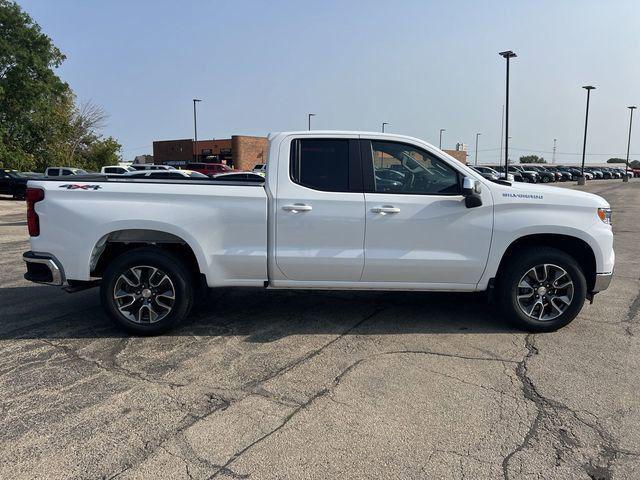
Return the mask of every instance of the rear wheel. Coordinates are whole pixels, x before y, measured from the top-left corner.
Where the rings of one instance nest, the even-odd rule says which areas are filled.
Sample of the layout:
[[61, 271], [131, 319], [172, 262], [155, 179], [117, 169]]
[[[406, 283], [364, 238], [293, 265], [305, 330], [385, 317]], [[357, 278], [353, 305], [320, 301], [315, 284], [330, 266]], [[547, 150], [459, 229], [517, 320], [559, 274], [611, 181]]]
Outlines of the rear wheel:
[[193, 291], [192, 276], [180, 261], [171, 254], [155, 248], [143, 247], [125, 253], [113, 260], [104, 273], [101, 285], [101, 300], [104, 308], [112, 320], [119, 326], [130, 332], [146, 335], [162, 333], [174, 327], [189, 314], [193, 303]]
[[500, 307], [517, 327], [530, 331], [548, 332], [556, 330], [570, 323], [581, 310], [585, 300], [587, 289], [585, 276], [576, 261], [569, 255], [562, 251], [552, 248], [525, 249], [506, 266], [498, 280], [497, 291]]

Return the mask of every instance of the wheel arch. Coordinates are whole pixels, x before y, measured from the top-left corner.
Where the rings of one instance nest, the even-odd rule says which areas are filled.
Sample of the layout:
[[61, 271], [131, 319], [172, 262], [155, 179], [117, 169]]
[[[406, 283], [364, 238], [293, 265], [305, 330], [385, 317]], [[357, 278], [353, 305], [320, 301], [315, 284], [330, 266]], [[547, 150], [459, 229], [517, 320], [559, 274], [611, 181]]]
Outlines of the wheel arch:
[[582, 239], [574, 236], [554, 233], [555, 234], [531, 234], [520, 237], [512, 242], [505, 251], [500, 261], [495, 277], [498, 282], [505, 267], [514, 256], [520, 251], [526, 248], [531, 248], [548, 247], [555, 248], [565, 253], [575, 259], [583, 271], [587, 284], [587, 291], [591, 292], [594, 286], [596, 277], [596, 259], [594, 251], [588, 243]]
[[113, 231], [102, 236], [95, 244], [92, 250], [89, 265], [91, 277], [101, 277], [110, 261], [128, 251], [144, 246], [153, 246], [170, 253], [184, 262], [188, 269], [193, 272], [195, 277], [206, 277], [206, 271], [203, 264], [190, 244], [180, 236], [163, 231], [150, 229], [124, 229]]

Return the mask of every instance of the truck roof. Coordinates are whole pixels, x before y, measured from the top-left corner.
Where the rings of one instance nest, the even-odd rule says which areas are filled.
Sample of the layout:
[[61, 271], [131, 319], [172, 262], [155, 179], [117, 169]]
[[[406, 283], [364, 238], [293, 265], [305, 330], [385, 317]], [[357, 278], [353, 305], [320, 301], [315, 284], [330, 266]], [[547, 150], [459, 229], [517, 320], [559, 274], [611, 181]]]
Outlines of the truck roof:
[[282, 137], [294, 135], [297, 136], [334, 135], [338, 136], [343, 135], [357, 135], [380, 138], [387, 138], [391, 140], [396, 140], [413, 141], [423, 143], [435, 148], [431, 143], [419, 138], [405, 135], [367, 131], [332, 130], [305, 130], [301, 131], [293, 131], [273, 132], [268, 135], [268, 139], [271, 141], [278, 137]]

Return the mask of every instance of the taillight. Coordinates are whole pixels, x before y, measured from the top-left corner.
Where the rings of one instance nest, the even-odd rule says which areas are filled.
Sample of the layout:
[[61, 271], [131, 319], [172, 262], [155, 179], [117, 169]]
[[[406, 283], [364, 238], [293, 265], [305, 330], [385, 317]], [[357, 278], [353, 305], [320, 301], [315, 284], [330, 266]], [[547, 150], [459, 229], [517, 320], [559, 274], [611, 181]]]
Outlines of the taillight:
[[27, 220], [29, 235], [33, 237], [39, 236], [40, 232], [39, 218], [37, 213], [35, 211], [35, 204], [45, 198], [45, 194], [44, 190], [37, 188], [27, 188], [26, 192], [27, 210]]

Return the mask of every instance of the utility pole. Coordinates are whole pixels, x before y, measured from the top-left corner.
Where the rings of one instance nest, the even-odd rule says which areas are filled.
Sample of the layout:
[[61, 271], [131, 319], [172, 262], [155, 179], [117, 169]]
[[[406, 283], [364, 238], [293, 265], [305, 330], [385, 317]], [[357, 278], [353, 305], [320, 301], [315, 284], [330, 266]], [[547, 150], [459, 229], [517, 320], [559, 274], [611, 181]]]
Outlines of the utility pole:
[[628, 181], [628, 175], [629, 159], [630, 145], [632, 128], [633, 110], [637, 108], [636, 106], [629, 106], [630, 114], [629, 130], [628, 137], [628, 141], [626, 158], [625, 173], [624, 181]]
[[553, 148], [552, 159], [552, 164], [555, 164], [556, 154], [556, 145], [557, 139], [554, 138], [553, 142], [554, 142]]
[[581, 87], [587, 90], [586, 112], [585, 117], [585, 122], [584, 135], [582, 156], [581, 171], [581, 176], [578, 182], [579, 185], [583, 185], [585, 183], [584, 170], [585, 161], [586, 145], [587, 136], [588, 118], [589, 109], [590, 91], [596, 88], [592, 86], [589, 85]]
[[509, 171], [508, 166], [509, 159], [508, 158], [508, 149], [509, 137], [508, 133], [509, 125], [509, 73], [510, 59], [518, 56], [514, 52], [509, 50], [509, 51], [500, 52], [499, 55], [506, 59], [506, 81], [505, 122], [505, 175], [507, 176]]
[[193, 104], [194, 126], [194, 150], [193, 154], [195, 158], [196, 162], [197, 160], [197, 128], [197, 120], [196, 103], [203, 101], [200, 99], [194, 98], [193, 100]]
[[475, 154], [474, 158], [475, 166], [479, 165], [478, 164], [478, 137], [483, 133], [476, 133], [475, 144]]
[[498, 158], [498, 164], [500, 164], [502, 159], [503, 144], [504, 134], [504, 105], [502, 105], [501, 127], [500, 148]]

